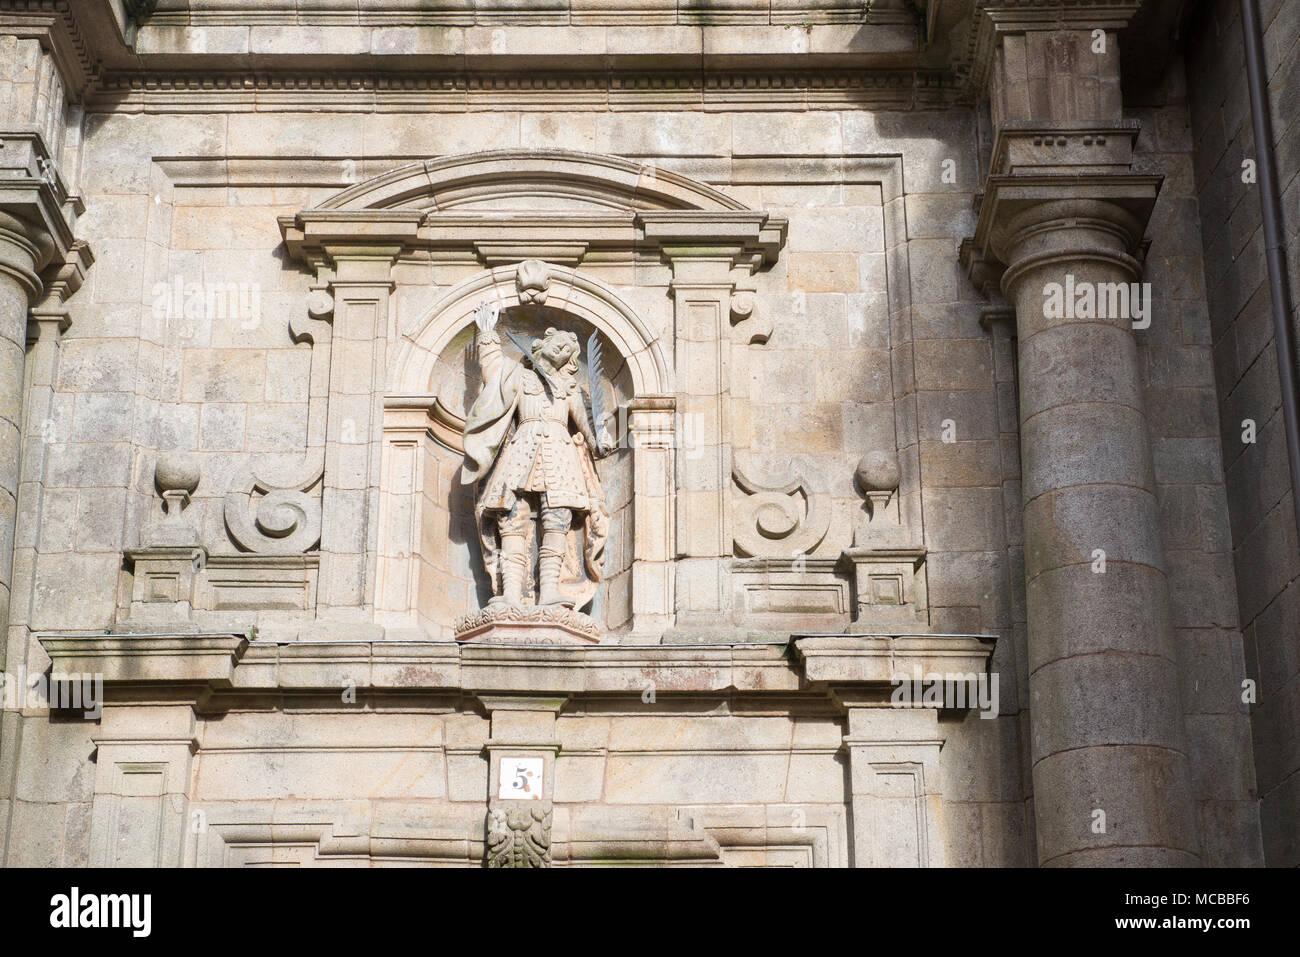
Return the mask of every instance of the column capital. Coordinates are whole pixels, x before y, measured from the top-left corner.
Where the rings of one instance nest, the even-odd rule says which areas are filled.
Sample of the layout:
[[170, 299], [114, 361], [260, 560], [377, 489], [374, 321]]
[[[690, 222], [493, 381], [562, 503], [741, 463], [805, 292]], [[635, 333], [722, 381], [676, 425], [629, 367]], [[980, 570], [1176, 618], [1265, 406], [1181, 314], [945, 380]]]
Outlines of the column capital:
[[84, 208], [79, 197], [70, 195], [58, 174], [41, 135], [33, 130], [0, 130], [0, 268], [17, 278], [27, 291], [30, 303], [35, 304], [43, 293], [42, 274], [51, 263], [62, 262], [56, 281], [61, 284], [62, 299], [66, 299], [79, 286], [85, 270], [93, 260], [85, 243], [74, 239], [71, 222]]
[[981, 201], [975, 235], [961, 244], [961, 263], [974, 282], [987, 286], [999, 266], [1004, 267], [998, 283], [1009, 298], [1014, 298], [1014, 286], [1028, 268], [1055, 262], [1106, 261], [1137, 277], [1141, 270], [1139, 257], [1143, 250], [1143, 232], [1153, 209], [1163, 176], [1143, 174], [1097, 174], [1084, 176], [1048, 173], [1027, 175], [990, 175]]

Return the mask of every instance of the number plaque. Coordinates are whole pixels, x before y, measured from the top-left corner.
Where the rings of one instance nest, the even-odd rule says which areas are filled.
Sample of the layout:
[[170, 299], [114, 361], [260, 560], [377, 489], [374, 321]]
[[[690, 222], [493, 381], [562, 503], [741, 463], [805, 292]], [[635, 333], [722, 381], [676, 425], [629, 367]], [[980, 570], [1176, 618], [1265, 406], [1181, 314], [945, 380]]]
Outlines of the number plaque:
[[527, 800], [542, 800], [544, 759], [540, 757], [503, 757], [500, 762], [498, 799]]

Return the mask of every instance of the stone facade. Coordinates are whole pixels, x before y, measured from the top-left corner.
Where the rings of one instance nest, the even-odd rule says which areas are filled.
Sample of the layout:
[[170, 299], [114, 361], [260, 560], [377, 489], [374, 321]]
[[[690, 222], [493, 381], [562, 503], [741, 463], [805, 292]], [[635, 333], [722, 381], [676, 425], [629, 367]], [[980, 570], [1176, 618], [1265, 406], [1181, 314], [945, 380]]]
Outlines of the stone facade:
[[[1297, 553], [1254, 191], [1229, 175], [1252, 148], [1234, 3], [848, 0], [428, 0], [341, 4], [320, 0], [0, 0], [0, 577], [8, 615], [0, 744], [0, 861], [7, 865], [677, 865], [924, 866], [1257, 865], [1296, 862]], [[590, 458], [607, 513], [602, 565], [573, 605], [501, 601], [463, 468], [484, 347], [510, 356], [552, 327], [576, 335], [578, 398], [617, 443]], [[1298, 78], [1295, 10], [1264, 0], [1279, 156], [1293, 212], [1300, 132], [1283, 105]], [[1084, 287], [1110, 297], [1107, 307], [1075, 308]], [[1237, 421], [1257, 419], [1259, 442], [1242, 447]], [[67, 695], [100, 688], [91, 717]], [[568, 529], [578, 555], [592, 528]], [[507, 336], [479, 329], [486, 310]]]

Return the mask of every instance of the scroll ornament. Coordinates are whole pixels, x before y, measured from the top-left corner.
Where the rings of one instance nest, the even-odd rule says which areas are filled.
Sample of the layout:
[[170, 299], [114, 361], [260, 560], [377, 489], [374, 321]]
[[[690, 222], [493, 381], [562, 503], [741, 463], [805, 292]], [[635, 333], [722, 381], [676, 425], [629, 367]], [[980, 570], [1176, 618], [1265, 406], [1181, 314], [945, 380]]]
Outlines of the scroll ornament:
[[318, 548], [321, 536], [322, 508], [318, 493], [312, 494], [323, 478], [323, 454], [314, 461], [309, 461], [296, 478], [278, 483], [263, 478], [251, 472], [233, 484], [225, 499], [224, 516], [230, 539], [243, 551], [266, 555], [298, 555]]
[[792, 558], [810, 553], [822, 542], [829, 528], [830, 506], [828, 495], [817, 492], [796, 470], [790, 481], [777, 485], [764, 485], [748, 477], [739, 465], [733, 465], [733, 480], [745, 496], [737, 501], [734, 514], [734, 542], [737, 554], [761, 558]]

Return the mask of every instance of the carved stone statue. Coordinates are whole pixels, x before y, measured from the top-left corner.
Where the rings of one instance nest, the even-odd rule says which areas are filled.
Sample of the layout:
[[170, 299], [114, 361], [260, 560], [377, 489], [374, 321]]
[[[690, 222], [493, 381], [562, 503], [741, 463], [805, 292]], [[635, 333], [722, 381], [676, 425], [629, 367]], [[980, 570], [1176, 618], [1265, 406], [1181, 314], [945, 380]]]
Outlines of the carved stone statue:
[[[581, 608], [591, 599], [600, 580], [610, 516], [593, 461], [614, 452], [615, 442], [594, 422], [579, 377], [579, 341], [573, 333], [552, 328], [528, 346], [515, 340], [523, 353], [523, 362], [507, 358], [496, 328], [500, 305], [486, 302], [478, 308], [476, 342], [483, 387], [468, 415], [464, 436], [465, 458], [461, 481], [477, 484], [475, 512], [485, 566], [492, 583], [492, 606], [521, 606], [531, 596], [535, 606]], [[537, 540], [535, 577], [532, 541]]]

